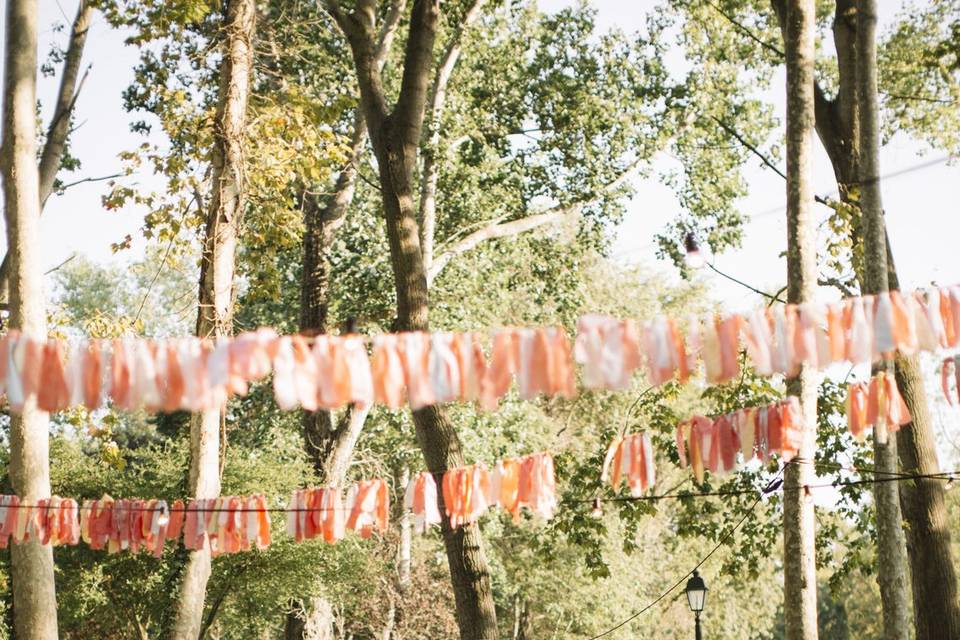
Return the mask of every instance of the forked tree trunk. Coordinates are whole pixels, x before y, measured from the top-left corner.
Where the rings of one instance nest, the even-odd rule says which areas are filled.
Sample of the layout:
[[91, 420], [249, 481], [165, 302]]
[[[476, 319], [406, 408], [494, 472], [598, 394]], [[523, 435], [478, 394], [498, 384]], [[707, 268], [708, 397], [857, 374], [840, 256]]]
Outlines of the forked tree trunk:
[[[66, 141], [69, 134], [71, 117], [80, 86], [80, 67], [90, 24], [95, 10], [91, 3], [86, 0], [81, 0], [72, 28], [69, 44], [65, 55], [56, 104], [39, 162], [39, 199], [41, 212], [47, 200], [52, 193], [66, 146]], [[0, 263], [0, 301], [9, 299], [8, 290], [11, 266], [9, 251]]]
[[[861, 225], [864, 243], [864, 293], [875, 294], [888, 291], [886, 239], [879, 181], [879, 126], [876, 57], [876, 0], [859, 0], [857, 14], [856, 91], [860, 114], [860, 148], [859, 181], [861, 200]], [[874, 488], [878, 534], [877, 555], [878, 581], [880, 586], [885, 640], [907, 640], [909, 613], [906, 578], [907, 561], [897, 486], [890, 482], [878, 482]], [[896, 439], [887, 437], [885, 428], [878, 424], [874, 430], [875, 471], [890, 477], [897, 472]], [[890, 363], [882, 363], [876, 369], [886, 370]]]
[[[414, 0], [399, 97], [392, 111], [388, 110], [379, 70], [373, 63], [373, 26], [376, 22], [376, 2], [361, 1], [353, 13], [345, 14], [336, 1], [327, 0], [326, 6], [350, 41], [361, 95], [361, 101], [377, 160], [397, 298], [397, 322], [399, 330], [427, 330], [429, 326], [428, 290], [420, 243], [413, 184], [424, 114], [433, 63], [433, 52], [440, 9], [438, 0]], [[451, 573], [461, 638], [492, 640], [498, 636], [488, 568], [477, 525], [452, 528], [445, 517], [441, 527]], [[456, 432], [442, 409], [435, 406], [413, 411], [413, 418], [419, 443], [429, 471], [437, 475], [465, 462]]]
[[[37, 340], [46, 340], [46, 314], [40, 262], [39, 222], [40, 208], [36, 145], [37, 4], [36, 0], [8, 0], [6, 16], [2, 141], [0, 153], [4, 195], [4, 209], [11, 268], [10, 305], [10, 328], [17, 329]], [[11, 545], [12, 582], [15, 636], [20, 639], [56, 640], [58, 633], [52, 546], [31, 543]], [[9, 473], [14, 491], [27, 503], [50, 496], [48, 437], [48, 415], [37, 408], [35, 397], [29, 397], [20, 416], [12, 416], [9, 436], [10, 452]]]
[[[787, 236], [788, 302], [798, 304], [814, 301], [817, 278], [815, 239], [816, 232], [812, 214], [813, 196], [811, 166], [814, 123], [814, 50], [815, 0], [797, 0], [788, 4], [785, 23], [785, 42], [787, 77], [786, 121], [787, 175]], [[806, 495], [806, 488], [813, 480], [813, 463], [816, 441], [818, 375], [815, 368], [803, 364], [798, 375], [787, 381], [787, 391], [800, 398], [803, 414], [802, 442], [795, 462], [787, 466], [784, 473], [784, 601], [786, 636], [787, 640], [809, 640], [818, 638], [816, 582], [814, 505]]]
[[[224, 52], [221, 64], [218, 104], [215, 116], [211, 175], [212, 191], [201, 260], [197, 333], [199, 337], [216, 339], [232, 334], [233, 288], [238, 232], [244, 205], [244, 167], [243, 144], [253, 51], [256, 6], [254, 0], [229, 0], [226, 9]], [[193, 416], [191, 422], [189, 493], [194, 498], [215, 498], [220, 492], [220, 435], [222, 412], [218, 407]], [[180, 587], [176, 615], [171, 637], [180, 640], [196, 640], [201, 629], [206, 587], [211, 571], [211, 554], [208, 548], [190, 552]]]
[[[905, 526], [912, 587], [916, 640], [938, 640], [942, 638], [960, 638], [960, 597], [951, 545], [951, 524], [947, 518], [943, 482], [933, 479], [898, 483]], [[836, 96], [832, 101], [816, 86], [816, 124], [817, 132], [830, 158], [841, 197], [850, 203], [848, 188], [857, 181], [859, 157], [859, 110], [856, 102], [856, 0], [837, 0], [834, 24], [834, 41], [838, 59], [838, 87]], [[922, 475], [932, 475], [940, 472], [933, 428], [918, 357], [897, 355], [895, 361], [897, 382], [911, 416], [911, 423], [901, 428], [897, 435], [898, 455], [903, 472]], [[900, 289], [893, 256], [887, 243], [888, 282], [892, 289]], [[786, 8], [786, 0], [771, 0], [771, 4], [781, 21]], [[857, 222], [852, 229], [853, 243], [862, 243], [862, 232]], [[863, 287], [863, 268], [858, 265], [858, 276]]]

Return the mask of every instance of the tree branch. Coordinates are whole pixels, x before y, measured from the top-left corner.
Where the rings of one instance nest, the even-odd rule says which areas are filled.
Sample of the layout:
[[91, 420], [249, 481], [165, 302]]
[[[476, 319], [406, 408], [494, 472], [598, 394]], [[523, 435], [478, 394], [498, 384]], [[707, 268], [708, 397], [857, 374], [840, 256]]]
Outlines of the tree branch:
[[712, 8], [740, 31], [752, 40], [781, 58], [785, 58], [785, 53], [780, 49], [771, 43], [765, 41], [755, 34], [747, 27], [739, 22], [712, 2], [708, 0], [704, 0], [706, 4]]
[[84, 183], [102, 181], [124, 176], [122, 172], [108, 175], [96, 177], [89, 177], [61, 185], [57, 189], [58, 194], [68, 188]]
[[495, 223], [482, 228], [464, 237], [435, 258], [434, 262], [427, 274], [428, 281], [432, 281], [447, 265], [454, 258], [474, 248], [483, 242], [494, 239], [519, 235], [523, 233], [564, 219], [568, 217], [578, 216], [583, 207], [583, 203], [576, 203], [570, 206], [550, 209], [542, 213], [529, 216], [503, 223]]
[[601, 188], [600, 193], [594, 198], [565, 205], [559, 205], [542, 212], [506, 222], [501, 222], [502, 218], [495, 219], [492, 223], [465, 236], [451, 245], [436, 258], [427, 272], [427, 278], [429, 283], [456, 257], [476, 247], [486, 241], [499, 238], [512, 237], [565, 219], [578, 217], [586, 205], [599, 199], [600, 194], [611, 192], [622, 186], [640, 163], [639, 159], [633, 162], [616, 178]]
[[398, 140], [406, 150], [415, 150], [419, 147], [425, 107], [429, 91], [429, 82], [430, 74], [425, 71], [433, 65], [433, 48], [439, 11], [439, 0], [414, 0], [399, 97], [391, 115]]
[[422, 248], [424, 267], [429, 274], [433, 260], [436, 222], [436, 195], [439, 171], [437, 153], [440, 140], [440, 124], [446, 97], [446, 90], [462, 51], [462, 39], [464, 32], [478, 17], [485, 0], [473, 0], [468, 7], [462, 20], [448, 43], [436, 73], [429, 97], [429, 111], [426, 117], [428, 133], [427, 140], [422, 151], [423, 165], [421, 173], [420, 203], [419, 210]]
[[[713, 120], [725, 131], [756, 156], [769, 168], [774, 171], [777, 175], [786, 180], [786, 174], [781, 170], [764, 154], [754, 145], [741, 136], [737, 131], [715, 116], [711, 115], [709, 117]], [[821, 196], [814, 194], [815, 201], [826, 206], [833, 206], [829, 200]]]
[[[46, 201], [53, 192], [56, 176], [59, 171], [70, 130], [69, 124], [71, 116], [81, 89], [89, 73], [89, 66], [78, 83], [77, 78], [87, 35], [94, 11], [90, 2], [81, 0], [72, 28], [70, 40], [64, 62], [55, 111], [47, 131], [46, 141], [42, 150], [38, 168], [39, 180], [39, 195], [41, 214]], [[9, 253], [0, 262], [0, 299], [7, 300], [10, 271]]]
[[79, 71], [91, 20], [95, 11], [90, 1], [82, 0], [72, 27], [70, 39], [63, 66], [55, 110], [47, 132], [47, 138], [42, 151], [39, 166], [39, 188], [41, 208], [53, 191], [55, 179], [60, 167], [70, 129], [69, 125], [71, 116], [81, 89], [90, 71], [89, 65], [78, 84]]
[[384, 66], [391, 47], [402, 15], [406, 4], [406, 0], [393, 0], [385, 17], [378, 37], [376, 50], [374, 57], [374, 62], [381, 72]]

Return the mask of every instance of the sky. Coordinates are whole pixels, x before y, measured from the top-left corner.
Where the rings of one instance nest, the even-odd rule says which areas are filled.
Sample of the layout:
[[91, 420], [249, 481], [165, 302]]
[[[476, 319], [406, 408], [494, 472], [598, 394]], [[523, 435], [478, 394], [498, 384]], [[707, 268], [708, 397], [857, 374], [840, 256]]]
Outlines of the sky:
[[[960, 282], [960, 266], [956, 246], [960, 233], [960, 164], [941, 163], [884, 180], [883, 197], [893, 250], [904, 288]], [[143, 137], [130, 132], [128, 124], [136, 117], [123, 112], [121, 94], [130, 82], [138, 59], [138, 49], [124, 45], [124, 33], [111, 29], [99, 15], [93, 22], [84, 57], [90, 73], [76, 106], [77, 129], [71, 142], [82, 163], [81, 171], [63, 176], [65, 182], [110, 175], [119, 171], [118, 153], [143, 143]], [[115, 213], [103, 210], [100, 199], [107, 188], [105, 182], [94, 181], [77, 185], [48, 201], [41, 222], [44, 267], [48, 269], [79, 253], [101, 262], [129, 260], [143, 254], [143, 242], [135, 243], [133, 251], [114, 255], [109, 246], [130, 234], [136, 239], [145, 211], [131, 208]], [[756, 161], [745, 172], [750, 194], [737, 204], [748, 221], [742, 248], [712, 257], [717, 268], [757, 287], [775, 291], [785, 282], [786, 265], [781, 255], [786, 245], [784, 180]], [[614, 259], [626, 263], [639, 263], [659, 271], [666, 278], [678, 278], [674, 267], [655, 258], [653, 238], [681, 209], [670, 190], [653, 179], [634, 179], [635, 194], [627, 205], [623, 223], [615, 230]], [[600, 31], [617, 28], [627, 32], [642, 31], [646, 13], [657, 4], [656, 0], [592, 0]], [[918, 143], [901, 134], [881, 151], [881, 175], [896, 173], [942, 157], [943, 153], [926, 150]], [[40, 57], [42, 61], [53, 41], [66, 42], [68, 30], [57, 32], [51, 27], [56, 21], [69, 25], [77, 9], [77, 0], [40, 0]], [[705, 281], [712, 296], [729, 310], [746, 310], [759, 302], [755, 294], [704, 269], [697, 277]], [[814, 168], [815, 191], [822, 195], [834, 194], [835, 184], [828, 159], [817, 141]], [[57, 78], [41, 78], [38, 91], [45, 123], [57, 88]], [[784, 121], [784, 77], [781, 71], [765, 98], [775, 105], [780, 122]], [[902, 3], [895, 1], [879, 3], [881, 31], [890, 25]], [[539, 0], [540, 7], [550, 13], [575, 4], [577, 0]], [[159, 185], [158, 178], [143, 173], [136, 178], [146, 184]], [[685, 64], [678, 52], [672, 64]], [[817, 206], [818, 216], [826, 215], [822, 207]]]
[[[893, 249], [905, 289], [927, 284], [960, 282], [960, 260], [956, 259], [955, 243], [960, 234], [958, 207], [960, 165], [939, 164], [883, 181], [883, 196]], [[122, 110], [121, 94], [132, 78], [138, 51], [123, 44], [123, 34], [112, 29], [99, 17], [93, 23], [84, 58], [91, 71], [77, 105], [78, 128], [72, 142], [82, 162], [81, 170], [64, 178], [68, 181], [105, 176], [118, 172], [118, 153], [141, 144], [143, 138], [129, 131], [128, 124], [134, 118]], [[142, 252], [142, 243], [131, 253], [114, 256], [109, 245], [130, 234], [136, 237], [145, 212], [132, 208], [119, 212], [106, 212], [99, 199], [106, 190], [106, 182], [90, 182], [69, 188], [64, 195], [51, 197], [42, 217], [43, 263], [49, 268], [78, 253], [99, 261], [126, 260]], [[760, 288], [777, 289], [785, 281], [785, 262], [780, 256], [786, 245], [784, 180], [756, 161], [745, 170], [750, 194], [737, 204], [748, 221], [742, 248], [712, 258], [719, 269]], [[671, 278], [677, 275], [673, 267], [654, 258], [653, 236], [681, 210], [671, 191], [654, 179], [635, 179], [635, 191], [622, 224], [615, 232], [614, 260], [649, 265]], [[656, 4], [655, 0], [593, 0], [600, 30], [618, 28], [628, 32], [642, 30], [645, 14]], [[900, 135], [881, 151], [881, 174], [895, 173], [944, 156], [935, 150], [923, 154], [923, 146]], [[55, 33], [53, 22], [69, 23], [76, 10], [77, 0], [40, 0], [40, 55], [42, 60], [54, 39], [64, 42], [68, 32]], [[696, 277], [706, 280], [715, 299], [732, 309], [749, 308], [757, 302], [755, 294], [706, 270]], [[823, 196], [834, 192], [835, 186], [828, 160], [818, 141], [814, 172], [815, 191]], [[779, 118], [784, 121], [783, 74], [779, 74], [767, 98], [776, 106]], [[43, 107], [53, 103], [57, 78], [41, 78], [39, 94]], [[880, 3], [881, 29], [890, 23], [899, 9], [900, 2]], [[573, 4], [577, 0], [540, 0], [541, 9], [552, 12]], [[138, 181], [157, 183], [151, 175], [137, 175]]]

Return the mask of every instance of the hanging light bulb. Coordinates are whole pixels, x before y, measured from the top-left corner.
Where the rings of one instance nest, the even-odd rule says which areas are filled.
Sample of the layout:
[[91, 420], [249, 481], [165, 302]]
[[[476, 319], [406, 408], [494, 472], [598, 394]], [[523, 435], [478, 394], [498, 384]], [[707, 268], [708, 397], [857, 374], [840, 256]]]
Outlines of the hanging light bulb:
[[603, 512], [600, 497], [594, 498], [592, 509], [590, 513], [590, 516], [595, 519], [599, 519], [603, 517]]
[[685, 257], [684, 261], [687, 267], [694, 270], [702, 268], [705, 264], [706, 260], [697, 240], [696, 235], [692, 232], [688, 232], [684, 238]]

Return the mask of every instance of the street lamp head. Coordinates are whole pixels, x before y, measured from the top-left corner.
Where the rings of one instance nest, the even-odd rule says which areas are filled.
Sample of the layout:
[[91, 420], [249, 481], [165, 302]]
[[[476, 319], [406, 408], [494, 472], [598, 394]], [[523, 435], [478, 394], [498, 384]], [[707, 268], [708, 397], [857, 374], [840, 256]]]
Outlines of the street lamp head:
[[687, 582], [685, 591], [691, 611], [697, 614], [703, 611], [708, 590], [703, 579], [700, 576], [697, 570], [694, 570], [692, 576]]

